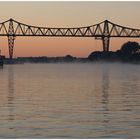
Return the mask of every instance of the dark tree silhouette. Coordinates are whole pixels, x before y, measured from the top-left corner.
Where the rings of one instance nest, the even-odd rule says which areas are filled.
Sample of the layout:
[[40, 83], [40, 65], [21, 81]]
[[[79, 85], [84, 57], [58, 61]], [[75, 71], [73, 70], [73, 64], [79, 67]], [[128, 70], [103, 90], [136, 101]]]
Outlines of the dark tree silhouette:
[[121, 53], [129, 55], [132, 55], [138, 53], [140, 51], [140, 47], [139, 43], [135, 42], [131, 42], [129, 41], [125, 43], [124, 43], [121, 48], [121, 50], [120, 48]]
[[139, 43], [135, 42], [134, 42], [129, 41], [125, 43], [121, 46], [120, 50], [118, 50], [115, 52], [110, 52], [112, 51], [106, 52], [95, 52], [97, 51], [90, 53], [89, 57], [88, 55], [88, 60], [93, 61], [100, 61], [100, 60], [102, 61], [103, 60], [112, 62], [115, 61], [132, 62], [135, 62], [133, 61], [137, 62], [139, 61], [140, 63], [140, 47]]

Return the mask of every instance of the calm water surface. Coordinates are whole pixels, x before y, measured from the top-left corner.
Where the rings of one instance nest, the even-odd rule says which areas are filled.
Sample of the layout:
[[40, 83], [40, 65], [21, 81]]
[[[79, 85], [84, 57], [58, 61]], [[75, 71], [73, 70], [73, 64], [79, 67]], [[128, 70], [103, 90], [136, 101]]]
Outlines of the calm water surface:
[[106, 63], [98, 64], [35, 64], [13, 65], [5, 65], [3, 69], [0, 69], [0, 138], [140, 138], [140, 65], [124, 64], [104, 64]]

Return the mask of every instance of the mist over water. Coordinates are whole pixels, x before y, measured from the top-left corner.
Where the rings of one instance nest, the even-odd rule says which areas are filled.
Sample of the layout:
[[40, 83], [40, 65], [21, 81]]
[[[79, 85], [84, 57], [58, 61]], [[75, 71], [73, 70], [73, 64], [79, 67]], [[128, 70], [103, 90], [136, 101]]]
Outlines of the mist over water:
[[61, 63], [59, 64], [35, 64], [13, 65], [4, 65], [4, 69], [0, 69], [0, 138], [140, 138], [140, 73], [140, 65], [115, 63]]

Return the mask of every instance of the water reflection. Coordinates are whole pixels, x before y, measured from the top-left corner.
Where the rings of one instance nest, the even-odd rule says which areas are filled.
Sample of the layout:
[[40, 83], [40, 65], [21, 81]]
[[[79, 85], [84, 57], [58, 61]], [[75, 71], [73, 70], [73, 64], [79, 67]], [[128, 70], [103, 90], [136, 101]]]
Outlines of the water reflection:
[[8, 98], [8, 104], [9, 112], [8, 119], [9, 121], [14, 120], [14, 74], [13, 65], [10, 65], [8, 68], [8, 95], [7, 100]]
[[133, 66], [129, 67], [125, 66], [128, 71], [124, 72], [122, 64], [115, 65], [107, 65], [75, 64], [71, 64], [73, 69], [69, 69], [69, 64], [60, 65], [62, 64], [27, 64], [23, 65], [6, 65], [1, 73], [1, 91], [0, 98], [1, 96], [0, 113], [0, 137], [9, 138], [56, 138], [56, 136], [60, 138], [133, 138], [140, 138], [139, 128], [140, 120], [140, 93], [139, 95], [140, 87], [140, 78], [139, 73], [140, 67]]
[[103, 109], [104, 111], [108, 111], [108, 104], [109, 100], [108, 97], [109, 99], [108, 95], [109, 96], [108, 92], [109, 88], [109, 69], [108, 68], [104, 68], [102, 71], [102, 97]]
[[109, 117], [109, 110], [108, 106], [109, 102], [109, 83], [110, 85], [109, 81], [110, 83], [109, 78], [109, 69], [110, 68], [106, 67], [102, 69], [102, 102], [101, 100], [102, 104], [102, 113], [103, 117], [102, 121], [102, 125], [106, 128], [108, 127], [108, 124], [110, 120]]
[[0, 70], [3, 70], [3, 66], [0, 65]]

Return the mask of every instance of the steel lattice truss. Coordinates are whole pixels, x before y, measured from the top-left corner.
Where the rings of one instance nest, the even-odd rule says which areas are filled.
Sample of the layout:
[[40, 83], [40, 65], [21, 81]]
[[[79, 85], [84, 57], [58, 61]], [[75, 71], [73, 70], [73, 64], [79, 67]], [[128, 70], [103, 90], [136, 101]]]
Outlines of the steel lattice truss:
[[136, 29], [130, 28], [115, 24], [107, 20], [104, 21], [98, 24], [93, 25], [84, 27], [72, 28], [53, 28], [41, 27], [33, 26], [18, 22], [18, 21], [11, 19], [7, 20], [7, 21], [0, 23], [0, 36], [6, 36], [8, 37], [9, 53], [11, 59], [13, 55], [13, 53], [14, 41], [16, 36], [44, 36], [63, 37], [95, 37], [95, 39], [101, 39], [103, 42], [103, 51], [109, 51], [109, 41], [111, 37], [140, 37], [140, 29]]

